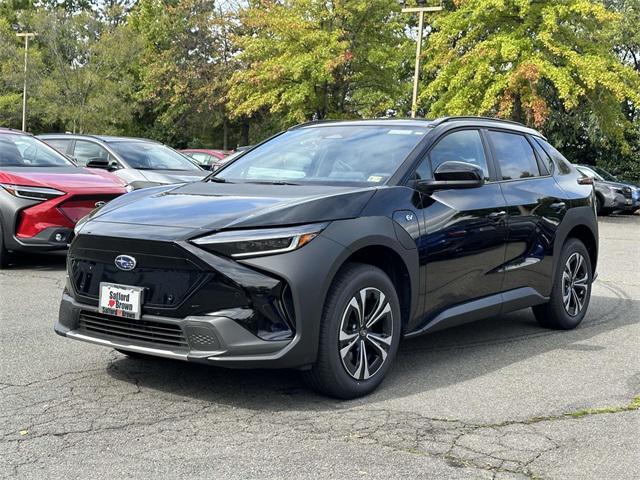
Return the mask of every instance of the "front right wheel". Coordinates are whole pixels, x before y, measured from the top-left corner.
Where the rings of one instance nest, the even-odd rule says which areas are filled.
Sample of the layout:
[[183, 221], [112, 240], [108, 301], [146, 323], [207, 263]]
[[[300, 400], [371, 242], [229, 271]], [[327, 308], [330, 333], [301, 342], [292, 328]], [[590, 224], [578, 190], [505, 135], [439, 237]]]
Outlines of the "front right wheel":
[[319, 339], [319, 349], [317, 361], [305, 375], [310, 386], [320, 393], [342, 399], [349, 399], [367, 395], [378, 387], [389, 370], [397, 352], [401, 333], [401, 321], [399, 300], [393, 283], [383, 271], [373, 266], [353, 263], [346, 266], [339, 272], [330, 289], [324, 306]]
[[577, 327], [581, 322], [586, 314], [590, 300], [593, 275], [590, 257], [584, 244], [576, 238], [570, 238], [562, 248], [560, 261], [556, 272], [550, 300], [545, 304], [533, 307], [534, 314], [539, 324], [545, 328], [569, 330]]
[[0, 223], [0, 269], [4, 269], [8, 267], [9, 265], [9, 254], [4, 245], [4, 242], [2, 225]]

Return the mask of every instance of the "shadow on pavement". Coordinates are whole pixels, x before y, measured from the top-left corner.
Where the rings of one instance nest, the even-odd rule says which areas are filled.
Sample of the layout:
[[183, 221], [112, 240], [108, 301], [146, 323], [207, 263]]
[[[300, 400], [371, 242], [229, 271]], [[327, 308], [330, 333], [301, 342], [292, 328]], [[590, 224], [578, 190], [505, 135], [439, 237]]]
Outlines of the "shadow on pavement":
[[67, 250], [44, 253], [28, 253], [18, 252], [11, 254], [9, 270], [12, 271], [29, 270], [46, 271], [59, 271], [65, 269], [66, 257]]
[[217, 367], [159, 359], [140, 360], [119, 356], [107, 369], [108, 373], [116, 379], [137, 384], [141, 387], [203, 401], [256, 410], [278, 411], [295, 409], [312, 411], [350, 408], [360, 405], [372, 406], [379, 401], [410, 396], [421, 392], [445, 387], [472, 379], [553, 350], [572, 350], [577, 355], [586, 355], [594, 349], [580, 344], [593, 337], [639, 321], [640, 302], [631, 299], [614, 287], [602, 285], [609, 293], [605, 296], [593, 296], [589, 314], [581, 326], [574, 331], [562, 332], [542, 329], [537, 325], [530, 309], [405, 341], [401, 344], [394, 368], [379, 390], [366, 398], [345, 402], [324, 398], [306, 388], [298, 372], [292, 371], [248, 370], [229, 370]]

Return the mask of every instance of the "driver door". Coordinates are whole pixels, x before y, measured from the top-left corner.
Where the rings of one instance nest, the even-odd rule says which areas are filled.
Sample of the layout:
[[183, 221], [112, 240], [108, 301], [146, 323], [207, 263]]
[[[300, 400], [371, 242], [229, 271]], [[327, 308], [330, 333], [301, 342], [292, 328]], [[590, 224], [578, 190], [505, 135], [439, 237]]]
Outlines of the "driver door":
[[467, 305], [470, 310], [481, 307], [484, 315], [498, 314], [500, 309], [499, 295], [502, 289], [504, 273], [500, 270], [505, 261], [507, 235], [506, 218], [506, 203], [498, 183], [493, 183], [494, 171], [482, 132], [477, 129], [464, 129], [447, 133], [434, 145], [415, 173], [417, 178], [432, 178], [432, 172], [444, 161], [458, 161], [476, 164], [485, 172], [485, 184], [479, 188], [438, 190], [430, 194], [422, 194], [424, 204], [419, 247], [420, 266], [425, 298], [425, 319], [429, 321], [449, 309], [476, 300], [497, 295], [493, 299], [473, 305]]

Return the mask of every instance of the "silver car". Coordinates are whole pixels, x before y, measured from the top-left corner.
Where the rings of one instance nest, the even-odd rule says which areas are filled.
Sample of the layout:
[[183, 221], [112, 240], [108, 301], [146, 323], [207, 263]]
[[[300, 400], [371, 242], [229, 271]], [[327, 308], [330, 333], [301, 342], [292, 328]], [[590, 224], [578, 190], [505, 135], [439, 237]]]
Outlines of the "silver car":
[[162, 144], [153, 140], [123, 137], [67, 134], [42, 134], [39, 138], [62, 153], [74, 159], [79, 166], [91, 168], [100, 168], [110, 171], [122, 179], [133, 189], [138, 189], [165, 184], [184, 183], [197, 181], [210, 174], [185, 156]]

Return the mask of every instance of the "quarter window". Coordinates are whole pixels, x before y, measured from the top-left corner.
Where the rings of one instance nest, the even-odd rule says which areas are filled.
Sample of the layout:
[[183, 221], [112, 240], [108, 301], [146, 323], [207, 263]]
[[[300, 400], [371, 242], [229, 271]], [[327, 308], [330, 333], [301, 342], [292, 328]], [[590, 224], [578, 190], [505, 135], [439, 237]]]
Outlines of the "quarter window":
[[479, 131], [475, 130], [460, 130], [452, 133], [442, 138], [431, 151], [428, 158], [417, 168], [417, 175], [419, 179], [430, 178], [432, 170], [435, 171], [443, 162], [450, 161], [455, 161], [464, 162], [476, 165], [482, 169], [486, 180], [490, 179], [482, 141]]
[[510, 133], [494, 131], [488, 132], [492, 144], [496, 159], [499, 165], [502, 179], [507, 180], [527, 178], [540, 176], [539, 167], [533, 149], [526, 138], [522, 135]]

